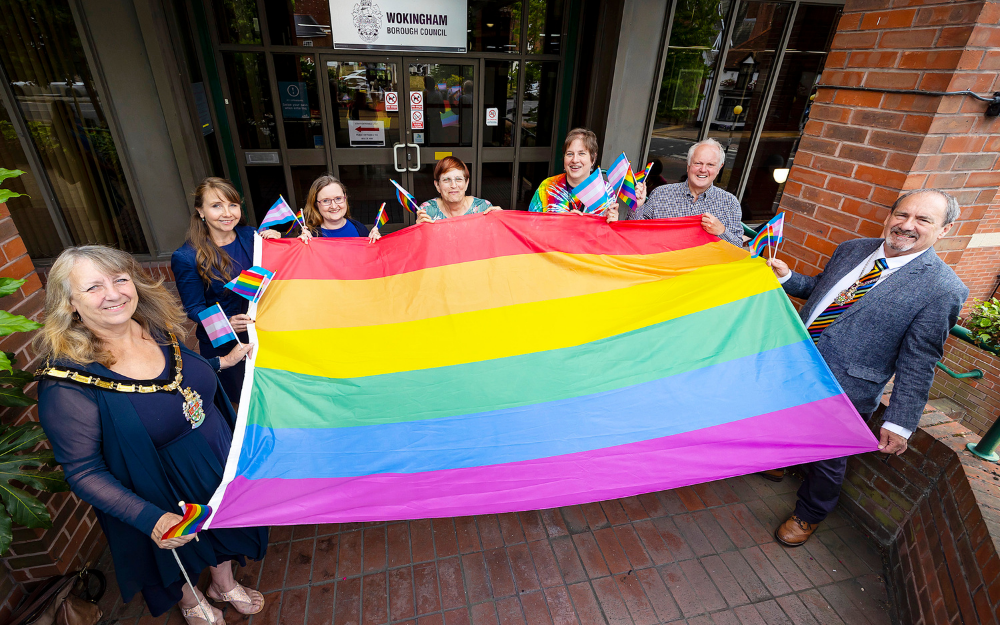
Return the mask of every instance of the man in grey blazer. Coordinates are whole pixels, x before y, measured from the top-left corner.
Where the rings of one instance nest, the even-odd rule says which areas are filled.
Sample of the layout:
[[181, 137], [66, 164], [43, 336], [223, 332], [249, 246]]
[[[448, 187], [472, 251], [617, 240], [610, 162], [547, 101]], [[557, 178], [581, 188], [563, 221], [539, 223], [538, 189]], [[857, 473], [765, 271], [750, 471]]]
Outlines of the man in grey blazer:
[[[880, 433], [879, 450], [885, 454], [905, 452], [909, 435], [916, 429], [932, 383], [935, 364], [941, 357], [946, 339], [969, 293], [958, 277], [937, 255], [931, 246], [950, 230], [960, 211], [956, 199], [943, 191], [926, 189], [907, 192], [896, 201], [886, 221], [882, 239], [857, 239], [840, 244], [820, 275], [810, 277], [790, 271], [787, 264], [778, 259], [768, 261], [788, 295], [808, 300], [799, 312], [819, 351], [861, 416], [869, 417], [879, 404], [886, 383], [895, 375], [891, 397]], [[794, 514], [774, 531], [778, 541], [788, 546], [803, 545], [837, 503], [846, 468], [846, 457], [812, 463], [800, 488]]]

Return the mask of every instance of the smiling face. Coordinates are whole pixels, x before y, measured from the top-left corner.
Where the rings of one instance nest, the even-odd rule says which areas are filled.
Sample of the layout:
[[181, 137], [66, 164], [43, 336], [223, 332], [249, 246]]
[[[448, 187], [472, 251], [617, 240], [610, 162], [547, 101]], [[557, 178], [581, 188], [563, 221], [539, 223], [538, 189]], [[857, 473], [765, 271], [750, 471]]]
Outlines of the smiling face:
[[111, 334], [130, 322], [138, 304], [138, 295], [131, 277], [126, 273], [109, 276], [100, 271], [91, 260], [84, 258], [76, 262], [69, 275], [70, 303], [74, 311], [78, 313], [84, 325], [99, 336]]
[[456, 204], [464, 200], [467, 189], [470, 181], [466, 178], [463, 170], [457, 168], [453, 168], [442, 173], [439, 179], [433, 182], [442, 199], [449, 204]]
[[919, 253], [930, 247], [950, 230], [955, 223], [944, 225], [947, 211], [947, 199], [936, 193], [919, 193], [905, 198], [886, 219], [883, 235], [886, 241], [886, 256], [891, 257]]
[[241, 217], [241, 208], [239, 203], [227, 199], [214, 189], [209, 188], [204, 193], [201, 207], [197, 209], [215, 239], [223, 238], [235, 228]]
[[570, 145], [564, 156], [564, 169], [570, 186], [575, 187], [590, 175], [594, 164], [594, 160], [586, 145], [582, 139], [575, 139]]
[[316, 208], [323, 219], [323, 228], [334, 229], [341, 227], [345, 221], [348, 209], [346, 194], [342, 186], [336, 183], [327, 185], [318, 191], [316, 197]]
[[687, 168], [687, 182], [692, 191], [699, 194], [711, 187], [720, 171], [723, 164], [719, 157], [719, 151], [711, 145], [702, 145], [696, 149]]

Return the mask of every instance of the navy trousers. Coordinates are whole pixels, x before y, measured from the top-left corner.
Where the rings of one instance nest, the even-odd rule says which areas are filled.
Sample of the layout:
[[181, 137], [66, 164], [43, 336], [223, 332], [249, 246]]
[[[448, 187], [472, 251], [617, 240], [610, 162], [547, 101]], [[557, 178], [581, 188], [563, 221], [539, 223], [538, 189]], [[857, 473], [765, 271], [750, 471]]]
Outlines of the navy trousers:
[[[795, 509], [795, 515], [806, 522], [815, 524], [825, 519], [835, 507], [838, 501], [846, 470], [847, 457], [840, 457], [827, 460], [817, 461], [808, 465], [806, 477], [802, 483], [797, 493], [798, 500]], [[861, 415], [866, 422], [871, 418], [871, 413]]]

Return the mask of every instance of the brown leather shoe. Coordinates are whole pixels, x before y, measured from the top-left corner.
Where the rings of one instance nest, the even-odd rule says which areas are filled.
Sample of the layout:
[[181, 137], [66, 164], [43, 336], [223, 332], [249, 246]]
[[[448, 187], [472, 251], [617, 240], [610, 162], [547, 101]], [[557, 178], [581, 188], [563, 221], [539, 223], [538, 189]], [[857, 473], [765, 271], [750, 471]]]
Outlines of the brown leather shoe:
[[780, 482], [783, 480], [785, 473], [785, 468], [780, 468], [778, 469], [768, 470], [759, 472], [758, 475], [770, 481], [775, 482]]
[[794, 514], [775, 530], [775, 538], [781, 543], [789, 547], [797, 547], [803, 545], [814, 532], [819, 525], [805, 522]]

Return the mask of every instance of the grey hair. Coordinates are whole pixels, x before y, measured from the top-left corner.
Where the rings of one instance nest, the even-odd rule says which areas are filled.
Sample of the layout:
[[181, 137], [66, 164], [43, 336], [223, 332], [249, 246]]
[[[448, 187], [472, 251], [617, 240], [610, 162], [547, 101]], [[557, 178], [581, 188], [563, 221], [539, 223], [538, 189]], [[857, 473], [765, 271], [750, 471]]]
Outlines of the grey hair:
[[952, 195], [944, 191], [936, 189], [916, 189], [907, 192], [898, 198], [891, 207], [890, 214], [893, 214], [898, 206], [906, 199], [912, 196], [925, 193], [935, 193], [944, 198], [946, 202], [946, 211], [943, 226], [953, 223], [959, 217], [960, 211], [960, 207], [956, 198]]
[[707, 145], [714, 147], [718, 151], [719, 157], [719, 164], [720, 166], [724, 165], [726, 156], [725, 148], [716, 140], [712, 138], [707, 138], [707, 139], [694, 143], [689, 149], [687, 155], [687, 164], [690, 166], [692, 162], [695, 152], [699, 147]]

